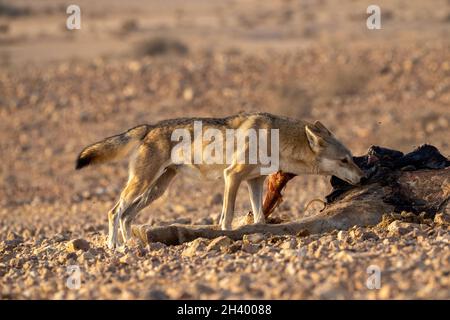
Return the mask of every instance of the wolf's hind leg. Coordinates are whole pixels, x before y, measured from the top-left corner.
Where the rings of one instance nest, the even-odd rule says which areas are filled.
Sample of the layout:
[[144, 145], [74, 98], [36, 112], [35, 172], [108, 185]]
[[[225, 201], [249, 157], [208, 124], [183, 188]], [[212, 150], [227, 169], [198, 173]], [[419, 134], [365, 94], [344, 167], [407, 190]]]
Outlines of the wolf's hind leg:
[[108, 214], [109, 226], [108, 247], [112, 249], [120, 245], [121, 244], [118, 238], [119, 229], [122, 231], [119, 237], [122, 237], [123, 233], [121, 220], [123, 215], [133, 203], [134, 200], [146, 190], [149, 184], [147, 179], [140, 179], [140, 176], [132, 175], [128, 181], [126, 186], [122, 192], [119, 201], [116, 205]]
[[134, 219], [139, 212], [146, 207], [163, 195], [166, 190], [169, 186], [171, 182], [176, 175], [176, 170], [172, 168], [167, 168], [165, 172], [155, 181], [153, 185], [148, 188], [143, 195], [135, 199], [131, 205], [124, 211], [121, 217], [122, 232], [124, 240], [124, 242], [128, 241], [131, 237], [131, 224]]
[[254, 223], [265, 223], [265, 219], [262, 208], [263, 192], [264, 183], [266, 176], [261, 176], [256, 178], [248, 180], [247, 181], [249, 192], [252, 209], [254, 217]]
[[121, 199], [116, 204], [108, 213], [108, 227], [109, 227], [107, 244], [110, 249], [113, 249], [116, 245], [118, 243], [117, 238], [118, 229], [119, 225], [120, 212], [123, 208]]
[[[146, 192], [164, 172], [167, 162], [170, 157], [169, 149], [162, 142], [158, 144], [149, 143], [143, 144], [136, 150], [135, 156], [130, 164], [129, 171], [129, 178], [127, 183], [120, 196], [120, 203], [114, 212], [112, 219], [112, 227], [110, 231], [110, 240], [107, 244], [111, 247], [118, 245], [117, 236], [119, 226], [121, 231], [120, 235], [125, 243], [129, 237], [125, 222], [125, 217], [131, 214], [129, 212], [134, 212], [139, 203], [143, 200]], [[157, 135], [154, 139], [158, 139]], [[135, 216], [135, 213], [130, 216]]]

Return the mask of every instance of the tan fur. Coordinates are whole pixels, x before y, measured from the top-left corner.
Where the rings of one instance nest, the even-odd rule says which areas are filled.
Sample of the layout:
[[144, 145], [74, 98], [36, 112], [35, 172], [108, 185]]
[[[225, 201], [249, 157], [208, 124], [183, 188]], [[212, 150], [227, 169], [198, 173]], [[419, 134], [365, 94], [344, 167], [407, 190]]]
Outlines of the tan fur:
[[122, 134], [110, 137], [89, 146], [82, 150], [77, 160], [76, 169], [80, 169], [91, 164], [99, 164], [124, 157], [131, 151], [148, 132], [148, 125], [142, 125], [133, 128]]
[[[109, 232], [108, 245], [112, 248], [121, 243], [117, 237], [120, 226], [122, 239], [125, 243], [130, 237], [130, 225], [138, 212], [162, 195], [173, 179], [178, 174], [187, 174], [200, 180], [223, 178], [225, 183], [224, 201], [220, 222], [222, 229], [230, 229], [233, 217], [236, 194], [241, 182], [246, 180], [249, 190], [250, 198], [256, 223], [265, 223], [262, 211], [262, 191], [265, 177], [260, 172], [261, 164], [240, 164], [235, 161], [230, 164], [174, 164], [171, 160], [171, 150], [179, 142], [170, 140], [175, 129], [188, 129], [193, 136], [193, 124], [196, 119], [202, 121], [203, 129], [214, 128], [224, 133], [226, 129], [279, 129], [279, 170], [296, 174], [333, 174], [352, 183], [358, 183], [364, 173], [353, 163], [350, 151], [320, 122], [313, 123], [281, 117], [266, 113], [245, 113], [225, 118], [183, 118], [162, 121], [154, 125], [141, 126], [131, 129], [123, 134], [108, 138], [84, 149], [81, 153], [77, 163], [82, 164], [80, 168], [88, 164], [100, 163], [117, 158], [134, 148], [133, 160], [130, 164], [129, 179], [116, 205], [109, 213]], [[248, 143], [245, 150], [236, 150], [235, 156], [240, 152], [247, 152]]]

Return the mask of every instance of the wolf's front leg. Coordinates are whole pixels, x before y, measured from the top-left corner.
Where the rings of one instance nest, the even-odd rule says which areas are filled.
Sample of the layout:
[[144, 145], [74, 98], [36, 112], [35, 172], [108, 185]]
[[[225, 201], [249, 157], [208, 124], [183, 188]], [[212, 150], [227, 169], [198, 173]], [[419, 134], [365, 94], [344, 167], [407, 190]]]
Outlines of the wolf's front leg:
[[225, 187], [222, 212], [221, 218], [222, 216], [221, 222], [220, 220], [222, 230], [232, 230], [232, 223], [234, 214], [234, 210], [237, 192], [241, 181], [241, 177], [231, 171], [225, 170]]
[[263, 195], [263, 189], [264, 183], [266, 176], [261, 176], [256, 178], [248, 180], [247, 181], [249, 192], [252, 209], [254, 216], [254, 222], [264, 224], [265, 222], [265, 217], [263, 213], [262, 207]]

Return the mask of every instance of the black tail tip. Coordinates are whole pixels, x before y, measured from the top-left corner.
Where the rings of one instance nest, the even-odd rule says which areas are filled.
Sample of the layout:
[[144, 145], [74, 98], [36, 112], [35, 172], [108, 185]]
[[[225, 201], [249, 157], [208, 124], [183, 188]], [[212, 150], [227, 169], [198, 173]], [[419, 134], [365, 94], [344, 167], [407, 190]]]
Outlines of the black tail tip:
[[76, 162], [75, 169], [78, 170], [79, 170], [87, 166], [91, 163], [91, 159], [88, 157], [79, 157]]

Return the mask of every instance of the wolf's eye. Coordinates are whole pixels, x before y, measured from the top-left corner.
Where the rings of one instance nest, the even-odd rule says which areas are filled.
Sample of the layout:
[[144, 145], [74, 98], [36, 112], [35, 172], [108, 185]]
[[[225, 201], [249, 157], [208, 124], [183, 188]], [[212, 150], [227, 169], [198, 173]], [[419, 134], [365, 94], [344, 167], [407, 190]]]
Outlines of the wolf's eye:
[[349, 161], [345, 158], [341, 160], [342, 163], [347, 164], [348, 162]]

